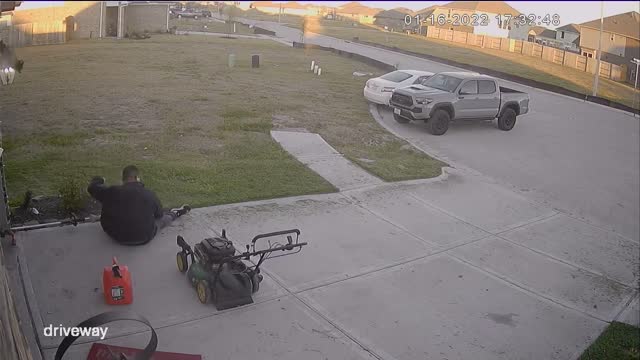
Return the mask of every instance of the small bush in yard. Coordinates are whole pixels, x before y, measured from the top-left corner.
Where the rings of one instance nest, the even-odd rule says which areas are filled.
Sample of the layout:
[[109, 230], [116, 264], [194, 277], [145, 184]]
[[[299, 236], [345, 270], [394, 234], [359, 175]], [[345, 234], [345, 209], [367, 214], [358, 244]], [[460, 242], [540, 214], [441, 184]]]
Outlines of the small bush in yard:
[[61, 206], [63, 210], [69, 213], [76, 212], [84, 207], [86, 203], [88, 196], [85, 189], [85, 186], [86, 185], [75, 179], [68, 178], [59, 188], [59, 193], [61, 197]]

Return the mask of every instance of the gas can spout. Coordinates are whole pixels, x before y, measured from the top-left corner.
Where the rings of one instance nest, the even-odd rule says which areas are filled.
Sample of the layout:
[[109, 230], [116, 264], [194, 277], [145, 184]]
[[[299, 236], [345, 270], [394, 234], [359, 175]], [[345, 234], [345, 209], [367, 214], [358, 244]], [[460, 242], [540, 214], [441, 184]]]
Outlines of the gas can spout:
[[117, 262], [117, 261], [116, 257], [113, 257], [112, 260], [112, 270], [114, 277], [118, 278], [122, 278], [122, 276], [120, 272], [120, 268]]

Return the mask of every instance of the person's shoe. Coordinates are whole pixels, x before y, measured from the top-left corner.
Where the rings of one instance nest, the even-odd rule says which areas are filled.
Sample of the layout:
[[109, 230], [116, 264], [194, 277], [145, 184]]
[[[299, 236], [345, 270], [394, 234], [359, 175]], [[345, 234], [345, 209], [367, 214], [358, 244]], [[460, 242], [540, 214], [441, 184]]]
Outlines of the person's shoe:
[[178, 216], [176, 217], [179, 217], [186, 214], [186, 213], [190, 212], [191, 208], [190, 206], [185, 204], [178, 208], [174, 208], [170, 210]]

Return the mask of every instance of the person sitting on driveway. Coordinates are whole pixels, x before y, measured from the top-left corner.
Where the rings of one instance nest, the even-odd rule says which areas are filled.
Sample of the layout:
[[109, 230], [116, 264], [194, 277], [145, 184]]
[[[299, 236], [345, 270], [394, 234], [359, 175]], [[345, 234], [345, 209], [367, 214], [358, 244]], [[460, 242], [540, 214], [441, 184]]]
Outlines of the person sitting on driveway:
[[167, 226], [177, 218], [189, 212], [191, 209], [187, 204], [166, 212], [163, 209], [159, 200], [154, 192], [145, 188], [139, 177], [140, 173], [136, 166], [131, 165], [124, 168], [122, 174], [122, 185], [106, 186], [104, 177], [94, 177], [88, 187], [88, 193], [102, 205], [101, 221], [102, 229], [112, 238], [123, 245], [140, 245], [148, 243], [156, 234], [159, 230]]

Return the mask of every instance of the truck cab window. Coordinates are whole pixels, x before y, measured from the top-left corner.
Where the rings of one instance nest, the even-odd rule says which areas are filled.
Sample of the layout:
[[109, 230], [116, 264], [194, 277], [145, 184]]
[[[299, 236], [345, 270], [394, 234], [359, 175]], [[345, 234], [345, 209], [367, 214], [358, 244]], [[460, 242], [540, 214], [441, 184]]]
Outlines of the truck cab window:
[[494, 82], [489, 80], [482, 80], [478, 81], [478, 88], [480, 94], [491, 94], [495, 92], [496, 91], [496, 87]]
[[478, 94], [478, 83], [476, 80], [472, 80], [463, 84], [459, 92], [461, 94]]

